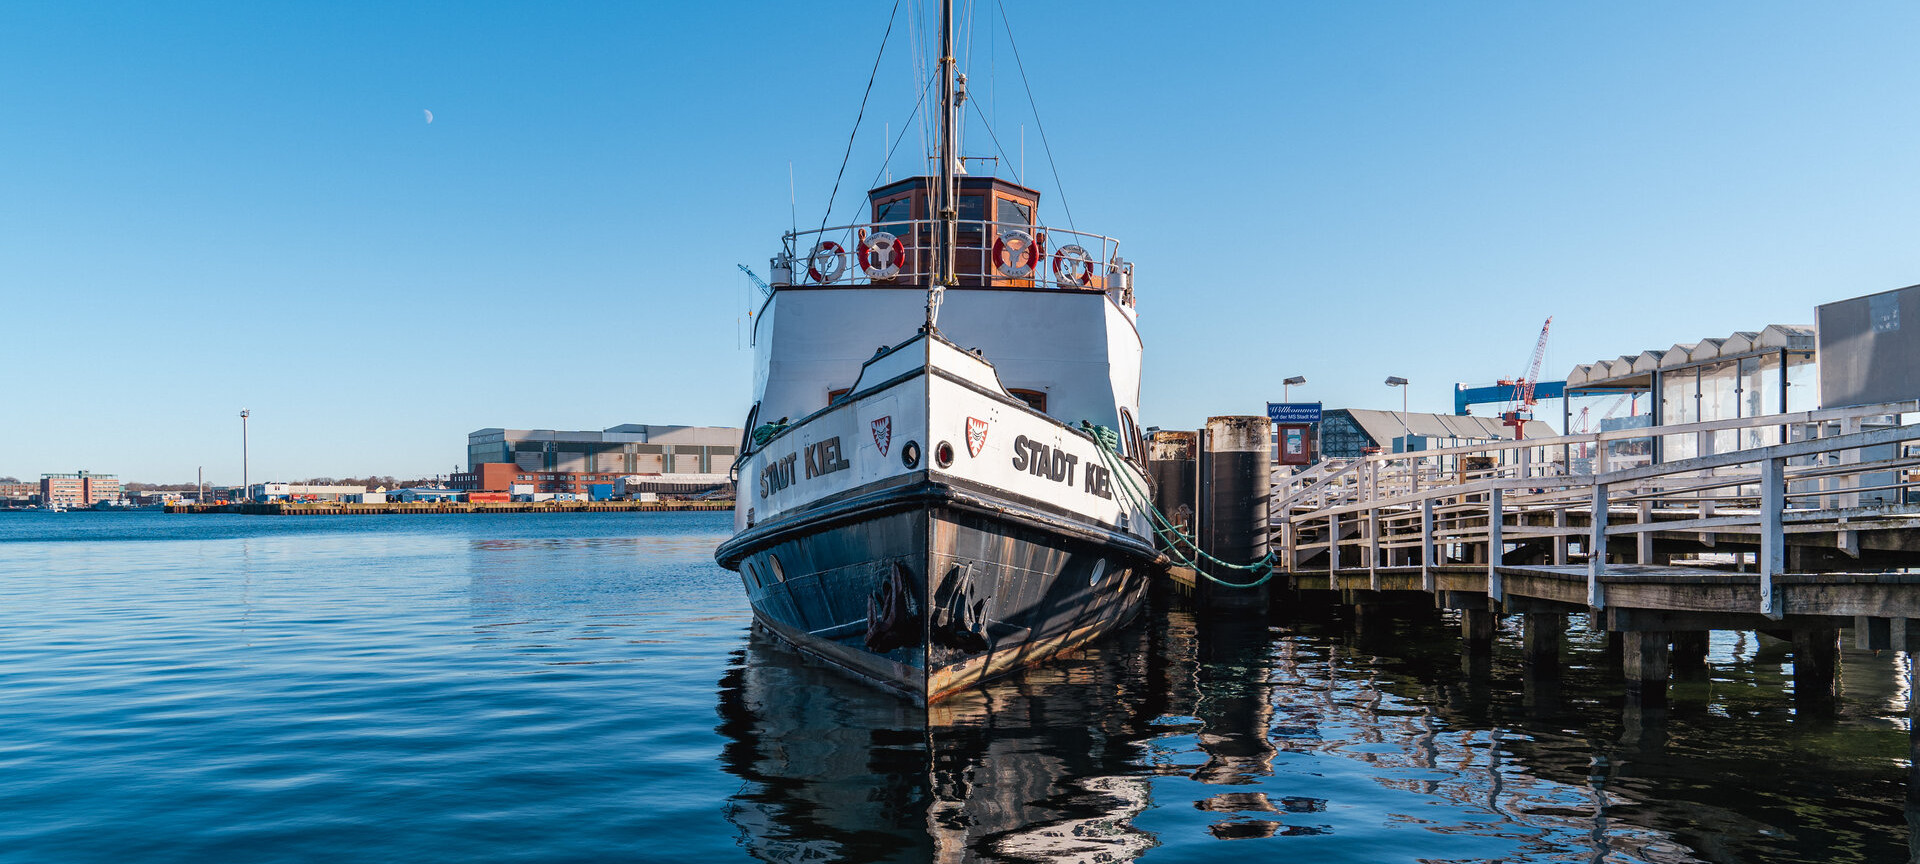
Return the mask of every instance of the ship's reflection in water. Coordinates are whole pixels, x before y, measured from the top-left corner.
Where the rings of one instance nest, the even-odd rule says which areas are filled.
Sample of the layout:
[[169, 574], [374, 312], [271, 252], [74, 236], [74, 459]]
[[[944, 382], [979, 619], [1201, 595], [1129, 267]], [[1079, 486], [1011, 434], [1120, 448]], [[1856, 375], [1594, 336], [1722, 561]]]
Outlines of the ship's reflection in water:
[[764, 861], [1068, 861], [1183, 860], [1286, 852], [1320, 858], [1377, 861], [1698, 861], [1665, 832], [1610, 817], [1623, 800], [1581, 756], [1577, 768], [1554, 780], [1512, 757], [1527, 733], [1497, 727], [1466, 728], [1449, 720], [1448, 692], [1384, 670], [1337, 639], [1251, 622], [1207, 622], [1175, 610], [1095, 647], [922, 711], [799, 655], [766, 634], [754, 632], [719, 682], [725, 769], [744, 781], [726, 807], [744, 849]]

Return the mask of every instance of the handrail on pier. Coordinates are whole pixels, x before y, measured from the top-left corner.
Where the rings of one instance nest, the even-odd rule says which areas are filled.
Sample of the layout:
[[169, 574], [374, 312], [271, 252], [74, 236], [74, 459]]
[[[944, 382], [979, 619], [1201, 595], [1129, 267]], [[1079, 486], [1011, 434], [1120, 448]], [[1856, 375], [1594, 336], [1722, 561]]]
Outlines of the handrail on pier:
[[[1757, 569], [1761, 613], [1776, 618], [1784, 613], [1774, 580], [1785, 571], [1786, 533], [1836, 531], [1841, 550], [1858, 557], [1858, 537], [1848, 521], [1920, 514], [1904, 502], [1909, 469], [1920, 467], [1920, 459], [1902, 453], [1904, 443], [1920, 439], [1920, 424], [1862, 428], [1875, 418], [1920, 413], [1919, 401], [1864, 406], [1395, 453], [1327, 463], [1276, 482], [1269, 512], [1284, 565], [1297, 573], [1310, 556], [1325, 552], [1325, 569], [1334, 588], [1355, 546], [1376, 590], [1379, 567], [1418, 564], [1425, 590], [1432, 590], [1443, 544], [1465, 552], [1481, 549], [1490, 598], [1503, 600], [1501, 568], [1509, 543], [1550, 538], [1554, 565], [1569, 565], [1575, 541], [1585, 559], [1587, 605], [1604, 609], [1608, 540], [1633, 537], [1639, 563], [1652, 563], [1654, 532], [1689, 533], [1711, 548], [1722, 534], [1758, 535]], [[1695, 434], [1707, 442], [1715, 432], [1773, 427], [1802, 430], [1801, 440], [1607, 470], [1607, 442]], [[1549, 450], [1578, 445], [1597, 446], [1593, 474], [1572, 474]], [[1865, 493], [1892, 491], [1898, 496], [1892, 503], [1861, 507]], [[1586, 513], [1588, 527], [1569, 526], [1568, 513]], [[1439, 471], [1444, 457], [1473, 469]], [[1623, 509], [1631, 520], [1612, 524]]]

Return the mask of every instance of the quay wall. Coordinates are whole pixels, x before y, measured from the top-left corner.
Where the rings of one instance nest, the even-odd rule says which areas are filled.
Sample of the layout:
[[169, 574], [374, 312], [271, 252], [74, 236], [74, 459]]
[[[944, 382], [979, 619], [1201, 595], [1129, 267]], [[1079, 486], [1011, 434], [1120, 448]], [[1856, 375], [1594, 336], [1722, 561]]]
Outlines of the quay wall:
[[387, 515], [500, 513], [663, 512], [702, 511], [730, 511], [734, 506], [732, 501], [666, 501], [644, 502], [619, 501], [581, 502], [542, 501], [538, 502], [432, 502], [359, 504], [323, 502], [263, 502], [201, 505], [195, 504], [167, 505], [166, 513], [215, 513], [292, 516], [337, 515]]

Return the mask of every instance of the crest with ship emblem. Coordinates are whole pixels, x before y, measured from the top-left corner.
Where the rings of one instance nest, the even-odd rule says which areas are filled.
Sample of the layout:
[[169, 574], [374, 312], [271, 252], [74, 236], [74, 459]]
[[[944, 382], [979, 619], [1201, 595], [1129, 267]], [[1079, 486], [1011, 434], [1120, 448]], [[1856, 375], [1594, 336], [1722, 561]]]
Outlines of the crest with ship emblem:
[[966, 423], [966, 439], [970, 456], [978, 457], [983, 449], [989, 426], [989, 421], [968, 417]]

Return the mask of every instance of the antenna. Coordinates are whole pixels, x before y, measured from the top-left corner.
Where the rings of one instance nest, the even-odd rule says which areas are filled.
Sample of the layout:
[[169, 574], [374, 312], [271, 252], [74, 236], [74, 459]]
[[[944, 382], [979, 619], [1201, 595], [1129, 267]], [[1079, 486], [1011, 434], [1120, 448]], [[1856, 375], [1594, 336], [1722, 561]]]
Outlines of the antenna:
[[793, 164], [789, 159], [790, 216], [791, 233], [797, 234], [797, 207], [795, 191]]

